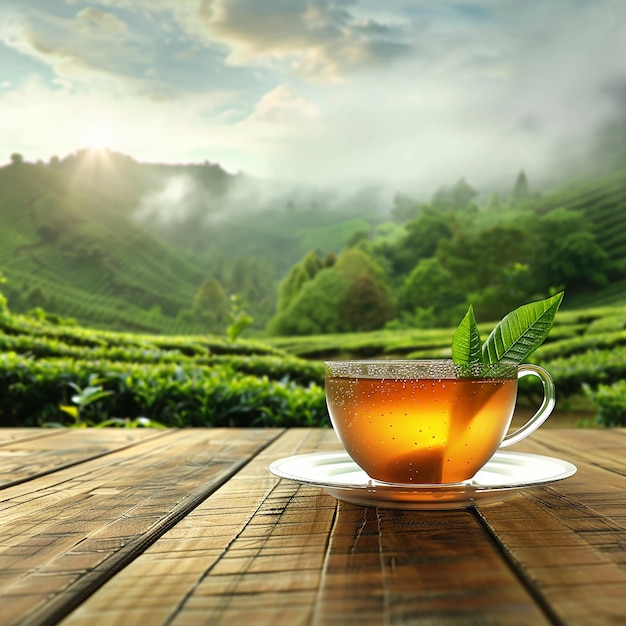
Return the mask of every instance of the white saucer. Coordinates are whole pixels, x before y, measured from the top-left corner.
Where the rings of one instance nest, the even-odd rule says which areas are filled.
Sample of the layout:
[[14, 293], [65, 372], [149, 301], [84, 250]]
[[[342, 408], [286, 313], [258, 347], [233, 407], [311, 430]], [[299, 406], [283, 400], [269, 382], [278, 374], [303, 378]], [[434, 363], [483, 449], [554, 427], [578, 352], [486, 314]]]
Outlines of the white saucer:
[[322, 487], [328, 493], [338, 499], [360, 505], [404, 509], [459, 509], [502, 501], [511, 497], [523, 487], [541, 486], [573, 476], [578, 469], [572, 464], [560, 459], [534, 454], [498, 451], [472, 479], [461, 483], [435, 485], [429, 484], [412, 485], [381, 483], [372, 479], [356, 465], [345, 451], [336, 451], [297, 455], [276, 460], [270, 464], [269, 469], [274, 475], [301, 483]]

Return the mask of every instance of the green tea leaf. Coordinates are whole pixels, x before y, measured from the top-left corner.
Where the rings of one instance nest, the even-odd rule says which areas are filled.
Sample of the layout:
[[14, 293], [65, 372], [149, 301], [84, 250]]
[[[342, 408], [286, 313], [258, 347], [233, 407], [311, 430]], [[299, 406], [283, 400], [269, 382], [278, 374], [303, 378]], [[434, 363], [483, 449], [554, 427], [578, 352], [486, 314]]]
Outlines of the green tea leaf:
[[506, 315], [492, 331], [482, 348], [483, 360], [486, 364], [494, 364], [503, 360], [519, 364], [524, 362], [529, 355], [541, 345], [551, 330], [557, 311], [563, 298], [563, 291], [554, 296], [540, 301], [524, 305]]
[[481, 339], [475, 318], [472, 305], [469, 309], [455, 332], [453, 337], [452, 348], [452, 358], [455, 364], [459, 365], [463, 364], [482, 363], [482, 358]]

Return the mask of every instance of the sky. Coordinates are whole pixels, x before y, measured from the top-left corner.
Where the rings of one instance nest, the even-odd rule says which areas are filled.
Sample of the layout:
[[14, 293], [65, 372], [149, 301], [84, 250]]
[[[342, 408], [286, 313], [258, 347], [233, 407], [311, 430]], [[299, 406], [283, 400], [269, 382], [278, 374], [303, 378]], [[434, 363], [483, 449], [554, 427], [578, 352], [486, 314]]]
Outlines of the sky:
[[626, 109], [626, 2], [622, 0], [412, 0], [99, 0], [0, 0], [0, 164], [17, 151], [29, 162], [64, 156], [83, 147], [107, 147], [146, 162], [183, 163], [217, 162], [230, 172], [242, 171], [269, 180], [300, 181], [331, 186], [351, 181], [412, 182], [434, 186], [463, 177], [476, 184], [501, 176], [513, 178], [522, 167], [531, 178], [583, 149], [592, 133]]

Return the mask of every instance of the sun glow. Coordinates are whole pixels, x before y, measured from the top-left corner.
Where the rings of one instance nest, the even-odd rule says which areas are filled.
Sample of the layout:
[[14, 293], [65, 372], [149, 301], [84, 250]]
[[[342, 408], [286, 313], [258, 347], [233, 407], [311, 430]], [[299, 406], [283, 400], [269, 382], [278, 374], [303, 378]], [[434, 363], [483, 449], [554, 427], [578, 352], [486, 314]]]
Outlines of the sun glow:
[[82, 144], [87, 148], [95, 150], [103, 150], [111, 147], [112, 140], [112, 136], [107, 126], [103, 124], [95, 124], [90, 126], [89, 126], [83, 135], [82, 140]]

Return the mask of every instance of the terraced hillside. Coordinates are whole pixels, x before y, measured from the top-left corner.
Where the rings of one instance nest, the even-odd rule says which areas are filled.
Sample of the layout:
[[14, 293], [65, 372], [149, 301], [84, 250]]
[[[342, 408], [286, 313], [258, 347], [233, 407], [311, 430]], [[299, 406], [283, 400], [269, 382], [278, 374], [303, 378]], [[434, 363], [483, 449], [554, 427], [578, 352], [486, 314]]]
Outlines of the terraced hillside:
[[580, 211], [588, 217], [598, 242], [608, 255], [613, 266], [620, 268], [621, 277], [611, 281], [607, 287], [592, 293], [571, 297], [566, 306], [571, 309], [592, 306], [600, 306], [626, 303], [626, 262], [626, 171], [621, 171], [608, 177], [591, 182], [586, 182], [571, 186], [563, 191], [548, 195], [537, 203], [537, 210], [540, 214], [559, 208]]
[[4, 290], [15, 310], [24, 310], [37, 306], [96, 326], [121, 327], [140, 330], [180, 330], [176, 318], [179, 311], [190, 307], [203, 277], [199, 269], [168, 246], [147, 234], [123, 213], [124, 206], [114, 206], [106, 196], [86, 192], [66, 177], [50, 168], [26, 163], [17, 163], [0, 169], [0, 270], [8, 280]]
[[[230, 343], [223, 338], [204, 335], [169, 336], [132, 333], [120, 333], [52, 324], [28, 316], [16, 315], [0, 308], [0, 415], [0, 426], [37, 425], [43, 424], [136, 426], [157, 423], [173, 426], [329, 426], [325, 403], [323, 358], [448, 358], [453, 329], [393, 331], [272, 340], [272, 344], [240, 339]], [[529, 359], [545, 367], [553, 376], [557, 390], [557, 410], [566, 412], [576, 406], [597, 417], [587, 425], [626, 426], [626, 305], [559, 313], [547, 341]], [[536, 381], [526, 378], [520, 384], [520, 405], [537, 407]], [[480, 331], [484, 337], [492, 325], [481, 325]]]

